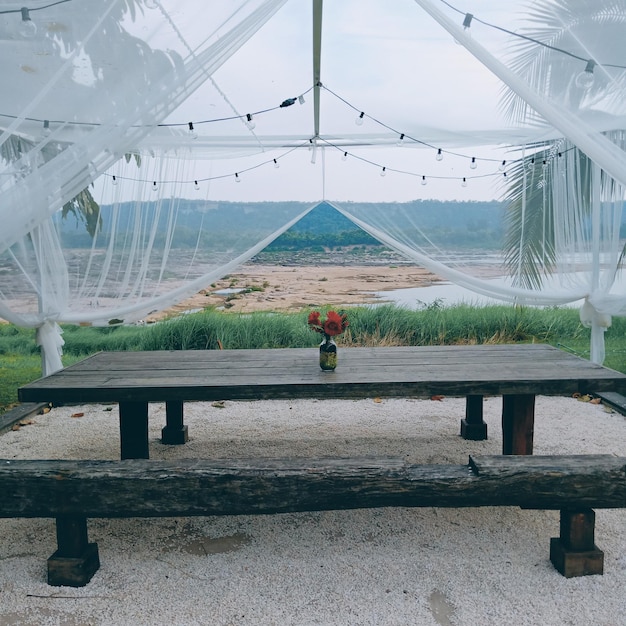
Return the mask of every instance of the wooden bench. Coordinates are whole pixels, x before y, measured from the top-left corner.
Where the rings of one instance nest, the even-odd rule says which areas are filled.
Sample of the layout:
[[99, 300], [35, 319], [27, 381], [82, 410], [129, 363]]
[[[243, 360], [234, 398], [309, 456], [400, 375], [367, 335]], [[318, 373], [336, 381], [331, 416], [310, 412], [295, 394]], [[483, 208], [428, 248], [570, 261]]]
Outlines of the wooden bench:
[[551, 539], [550, 560], [565, 577], [603, 573], [603, 553], [594, 545], [594, 508], [626, 508], [626, 458], [607, 455], [583, 455], [575, 456], [471, 456], [467, 465], [411, 465], [400, 459], [287, 459], [151, 461], [138, 459], [115, 461], [55, 460], [0, 460], [0, 483], [4, 488], [0, 504], [0, 517], [56, 517], [58, 550], [48, 559], [48, 583], [52, 585], [84, 586], [99, 568], [98, 544], [88, 542], [86, 518], [236, 515], [383, 507], [450, 507], [517, 506], [524, 508], [560, 510], [560, 537]]

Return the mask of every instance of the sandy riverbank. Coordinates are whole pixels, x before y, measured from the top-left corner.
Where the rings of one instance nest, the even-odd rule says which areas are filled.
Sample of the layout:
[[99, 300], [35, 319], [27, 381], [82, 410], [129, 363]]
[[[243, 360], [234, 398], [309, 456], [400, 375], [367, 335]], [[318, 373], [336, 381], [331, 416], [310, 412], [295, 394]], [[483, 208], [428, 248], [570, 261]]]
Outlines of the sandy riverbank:
[[[422, 267], [409, 265], [395, 266], [372, 265], [364, 266], [336, 266], [330, 265], [278, 266], [250, 264], [242, 266], [235, 272], [164, 312], [155, 314], [148, 319], [153, 321], [182, 312], [212, 306], [222, 307], [235, 312], [272, 311], [296, 311], [306, 307], [331, 305], [335, 306], [363, 304], [383, 301], [375, 292], [415, 287], [425, 287], [441, 282], [440, 278]], [[241, 293], [218, 293], [224, 290], [244, 289]]]

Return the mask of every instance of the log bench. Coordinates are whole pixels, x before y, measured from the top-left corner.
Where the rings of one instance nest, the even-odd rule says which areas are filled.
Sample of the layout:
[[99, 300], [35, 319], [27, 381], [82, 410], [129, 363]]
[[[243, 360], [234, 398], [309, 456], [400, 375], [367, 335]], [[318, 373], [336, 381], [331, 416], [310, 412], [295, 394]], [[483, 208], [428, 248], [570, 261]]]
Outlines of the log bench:
[[523, 508], [560, 510], [560, 536], [550, 540], [550, 558], [557, 570], [567, 577], [603, 573], [603, 553], [594, 543], [594, 508], [626, 508], [626, 458], [607, 455], [580, 455], [572, 456], [475, 456], [465, 465], [414, 465], [397, 458], [315, 459], [189, 460], [163, 461], [138, 459], [115, 461], [59, 460], [0, 460], [0, 483], [4, 489], [0, 504], [0, 517], [56, 518], [58, 550], [48, 559], [48, 584], [78, 586], [86, 585], [99, 567], [98, 545], [87, 540], [87, 518], [237, 515], [384, 507], [451, 507], [518, 506]]

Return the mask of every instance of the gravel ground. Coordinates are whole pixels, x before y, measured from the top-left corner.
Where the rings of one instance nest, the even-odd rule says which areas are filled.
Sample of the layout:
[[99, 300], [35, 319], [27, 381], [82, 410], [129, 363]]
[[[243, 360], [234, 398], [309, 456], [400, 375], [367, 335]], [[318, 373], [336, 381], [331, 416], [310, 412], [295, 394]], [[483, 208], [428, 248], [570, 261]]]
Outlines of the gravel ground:
[[[478, 509], [372, 509], [258, 516], [104, 520], [89, 520], [90, 539], [99, 545], [101, 568], [85, 588], [50, 587], [46, 583], [46, 560], [56, 547], [54, 520], [0, 519], [0, 626], [31, 626], [252, 625], [465, 625], [618, 626], [626, 623], [626, 509], [596, 511], [596, 543], [605, 553], [605, 575], [564, 579], [549, 562], [549, 538], [558, 535], [558, 512], [486, 507]], [[500, 454], [500, 398], [484, 400], [490, 439], [482, 442], [463, 441], [458, 434], [465, 400], [445, 397], [442, 401], [389, 399], [297, 401], [225, 402], [222, 407], [203, 402], [185, 405], [185, 421], [189, 426], [190, 440], [185, 446], [164, 446], [158, 441], [165, 418], [164, 405], [150, 405], [150, 458], [214, 457], [392, 455], [423, 463], [466, 463], [468, 454]], [[58, 407], [0, 438], [0, 458], [119, 458], [119, 437], [116, 406], [89, 405]], [[626, 456], [626, 418], [603, 407], [574, 399], [538, 397], [536, 409], [535, 454], [600, 453]]]

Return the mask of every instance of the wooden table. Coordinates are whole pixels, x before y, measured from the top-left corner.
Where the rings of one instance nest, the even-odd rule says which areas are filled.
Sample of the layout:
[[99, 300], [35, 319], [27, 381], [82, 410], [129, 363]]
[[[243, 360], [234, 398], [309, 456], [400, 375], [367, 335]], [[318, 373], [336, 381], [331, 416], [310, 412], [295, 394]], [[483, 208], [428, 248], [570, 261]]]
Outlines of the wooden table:
[[468, 439], [484, 439], [488, 435], [482, 412], [482, 397], [488, 395], [502, 395], [503, 454], [532, 454], [535, 396], [626, 390], [626, 375], [595, 364], [547, 345], [500, 345], [364, 348], [339, 348], [339, 366], [332, 372], [320, 371], [316, 349], [286, 349], [199, 351], [103, 352], [20, 388], [17, 393], [21, 402], [86, 403], [119, 403], [121, 458], [148, 458], [148, 402], [166, 402], [166, 424], [162, 432], [164, 443], [177, 444], [187, 442], [187, 428], [183, 422], [183, 402], [188, 401], [329, 398], [466, 396], [466, 414], [461, 423], [461, 434]]

